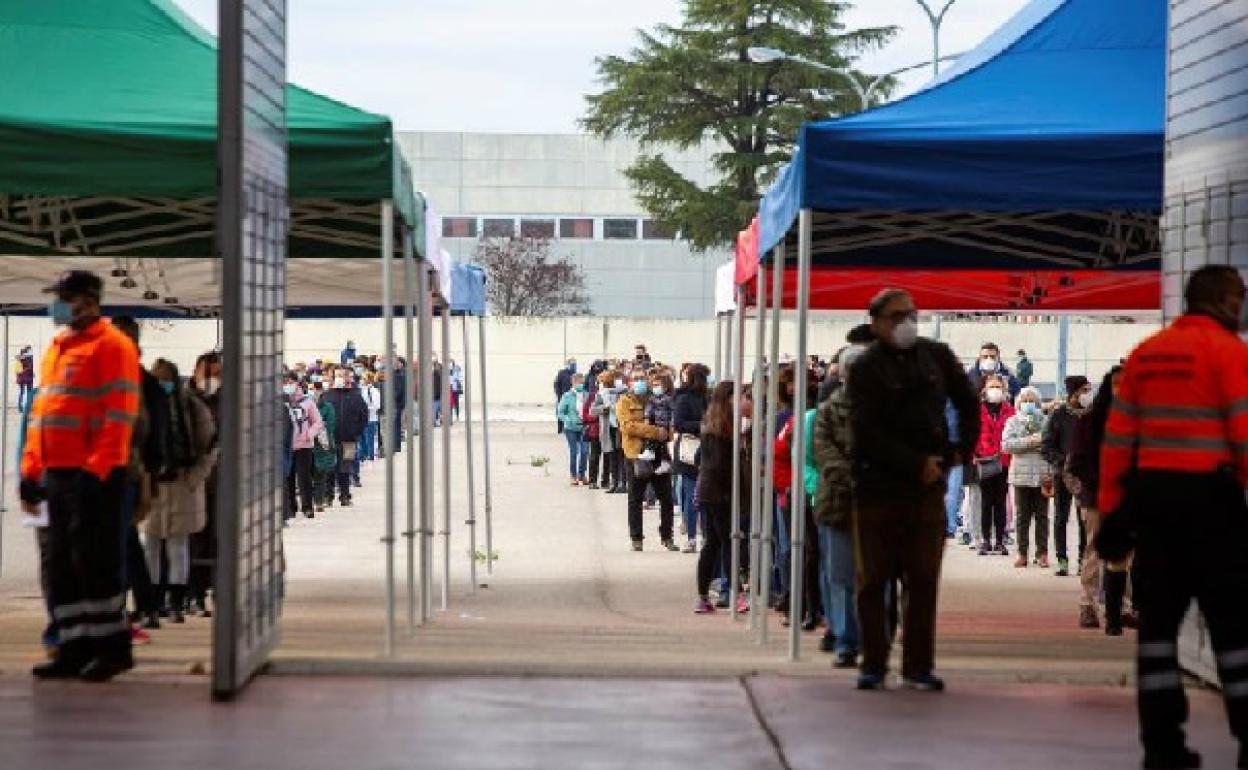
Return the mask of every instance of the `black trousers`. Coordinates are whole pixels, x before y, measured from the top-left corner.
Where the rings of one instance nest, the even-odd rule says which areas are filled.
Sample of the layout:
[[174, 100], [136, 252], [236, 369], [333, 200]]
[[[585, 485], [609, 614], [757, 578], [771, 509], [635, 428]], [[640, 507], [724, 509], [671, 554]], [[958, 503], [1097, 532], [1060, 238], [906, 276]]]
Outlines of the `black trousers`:
[[670, 475], [655, 475], [648, 479], [632, 478], [629, 484], [628, 517], [631, 540], [635, 541], [644, 541], [642, 504], [647, 487], [652, 488], [660, 504], [660, 537], [664, 542], [673, 539], [673, 499]]
[[[1075, 502], [1072, 492], [1066, 487], [1062, 474], [1055, 474], [1055, 508], [1053, 532], [1055, 551], [1056, 557], [1060, 560], [1068, 560], [1067, 534], [1068, 524]], [[1079, 529], [1078, 552], [1078, 563], [1082, 562], [1086, 548], [1086, 531], [1083, 517], [1075, 515]]]
[[696, 577], [698, 595], [707, 596], [711, 580], [730, 572], [731, 554], [731, 505], [727, 503], [710, 503], [703, 501], [702, 508], [705, 515], [705, 542], [699, 554]]
[[80, 469], [52, 469], [46, 475], [49, 515], [48, 542], [48, 584], [51, 613], [59, 628], [61, 643], [57, 657], [73, 665], [83, 665], [96, 658], [112, 662], [130, 662], [131, 642], [125, 611], [125, 573], [123, 560], [129, 523], [123, 520], [123, 497], [127, 481], [124, 469], [115, 469], [104, 482]]
[[126, 536], [126, 584], [134, 596], [135, 609], [140, 613], [149, 614], [157, 612], [159, 608], [159, 600], [150, 574], [136, 527], [130, 523]]
[[314, 511], [314, 489], [313, 485], [314, 469], [314, 449], [308, 448], [294, 450], [292, 468], [290, 473], [287, 477], [287, 496], [289, 509], [294, 513], [300, 512], [296, 500], [302, 505], [303, 512], [308, 513]]
[[618, 480], [618, 466], [616, 454], [619, 450], [615, 450], [610, 452], [603, 452], [601, 456], [601, 471], [599, 480], [600, 484], [603, 488], [611, 488], [613, 481]]
[[[980, 482], [981, 502], [981, 529], [984, 542], [1000, 546], [1005, 543], [1007, 516], [1006, 501], [1008, 490], [1007, 474], [1003, 472], [995, 476]], [[995, 529], [995, 539], [992, 535]]]
[[591, 484], [597, 484], [600, 474], [600, 466], [602, 466], [602, 476], [605, 478], [607, 474], [604, 461], [604, 457], [599, 439], [589, 439], [590, 451], [588, 463], [588, 479]]
[[1248, 595], [1248, 562], [1244, 557], [1244, 544], [1248, 542], [1248, 511], [1240, 485], [1230, 476], [1144, 471], [1131, 492], [1136, 503], [1138, 534], [1135, 562], [1135, 606], [1139, 615], [1137, 667], [1138, 709], [1144, 746], [1164, 750], [1183, 740], [1182, 726], [1189, 714], [1179, 666], [1177, 641], [1180, 625], [1194, 599], [1203, 615], [1215, 653], [1232, 734], [1248, 742], [1248, 618], [1244, 597]]

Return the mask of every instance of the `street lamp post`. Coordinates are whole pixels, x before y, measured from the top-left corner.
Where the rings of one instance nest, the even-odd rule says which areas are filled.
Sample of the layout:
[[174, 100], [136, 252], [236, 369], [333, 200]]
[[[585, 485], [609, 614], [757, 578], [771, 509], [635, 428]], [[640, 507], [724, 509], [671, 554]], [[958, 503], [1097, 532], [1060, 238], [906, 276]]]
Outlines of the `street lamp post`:
[[[750, 47], [747, 52], [751, 62], [757, 64], [768, 64], [783, 61], [798, 63], [826, 72], [844, 75], [850, 83], [860, 100], [862, 110], [868, 110], [872, 105], [872, 101], [878, 88], [889, 78], [929, 66], [928, 62], [909, 65], [874, 77], [865, 85], [849, 70], [836, 67], [801, 56], [787, 53], [778, 49], [763, 47]], [[939, 61], [954, 61], [962, 54], [953, 54], [947, 56], [939, 57]]]
[[946, 0], [944, 6], [938, 11], [934, 11], [928, 0], [916, 0], [928, 17], [931, 24], [933, 36], [933, 52], [931, 64], [933, 71], [933, 78], [939, 77], [940, 71], [940, 63], [942, 59], [940, 52], [940, 31], [946, 14], [957, 0]]

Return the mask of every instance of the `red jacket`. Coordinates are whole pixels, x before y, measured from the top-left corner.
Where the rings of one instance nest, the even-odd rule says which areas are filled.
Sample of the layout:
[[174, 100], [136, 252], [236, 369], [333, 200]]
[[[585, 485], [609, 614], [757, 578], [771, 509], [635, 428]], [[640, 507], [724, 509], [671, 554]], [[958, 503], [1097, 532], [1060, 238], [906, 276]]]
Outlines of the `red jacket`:
[[792, 486], [793, 476], [791, 437], [792, 433], [792, 415], [781, 426], [778, 434], [773, 444], [773, 451], [775, 460], [774, 467], [773, 483], [776, 493], [787, 496]]
[[591, 391], [587, 390], [581, 413], [582, 422], [584, 427], [584, 435], [587, 440], [594, 441], [599, 439], [601, 430], [600, 420], [598, 416], [591, 414], [591, 409], [596, 397], [597, 390]]
[[976, 459], [983, 459], [995, 456], [1000, 457], [1003, 468], [1008, 468], [1010, 463], [1010, 456], [1003, 451], [1002, 446], [1003, 433], [1006, 423], [1015, 413], [1013, 406], [1008, 403], [1003, 403], [995, 419], [991, 414], [986, 403], [981, 403], [980, 428], [980, 434], [976, 447], [975, 455]]

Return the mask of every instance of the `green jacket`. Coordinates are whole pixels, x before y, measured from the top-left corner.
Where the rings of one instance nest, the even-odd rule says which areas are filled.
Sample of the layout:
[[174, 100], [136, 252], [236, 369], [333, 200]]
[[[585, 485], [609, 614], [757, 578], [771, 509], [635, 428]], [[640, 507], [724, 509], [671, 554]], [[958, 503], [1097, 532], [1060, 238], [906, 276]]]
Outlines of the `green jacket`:
[[334, 439], [337, 427], [337, 420], [336, 409], [328, 402], [323, 399], [316, 405], [323, 421], [326, 441], [324, 448], [319, 441], [313, 447], [315, 469], [321, 473], [327, 473], [332, 471], [338, 466], [337, 451]]
[[844, 530], [852, 526], [854, 503], [852, 484], [852, 454], [848, 389], [841, 386], [818, 408], [812, 432], [814, 463], [818, 470], [818, 480], [815, 492], [813, 516], [818, 524]]
[[574, 388], [564, 393], [561, 397], [557, 407], [557, 418], [561, 421], [565, 431], [576, 432], [582, 431], [584, 427], [580, 405], [587, 396], [582, 387], [580, 391]]

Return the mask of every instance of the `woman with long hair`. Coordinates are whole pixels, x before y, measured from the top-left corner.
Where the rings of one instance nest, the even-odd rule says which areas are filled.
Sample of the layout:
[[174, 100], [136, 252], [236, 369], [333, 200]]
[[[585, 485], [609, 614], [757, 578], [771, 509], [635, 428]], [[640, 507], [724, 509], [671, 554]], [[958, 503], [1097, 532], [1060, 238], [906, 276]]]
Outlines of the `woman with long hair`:
[[715, 387], [700, 428], [701, 440], [696, 493], [705, 516], [705, 541], [699, 556], [696, 579], [698, 598], [695, 603], [694, 612], [700, 614], [714, 612], [715, 606], [709, 601], [709, 587], [712, 580], [722, 574], [730, 575], [731, 551], [731, 504], [733, 483], [742, 484], [744, 499], [749, 499], [743, 484], [746, 480], [744, 457], [739, 463], [740, 476], [734, 480], [733, 469], [734, 382], [722, 381]]
[[[992, 374], [984, 377], [981, 395], [980, 435], [976, 447], [974, 461], [980, 485], [981, 503], [981, 517], [983, 540], [980, 546], [979, 555], [997, 554], [1008, 555], [1005, 530], [1007, 521], [1006, 504], [1008, 491], [1007, 476], [1010, 460], [1002, 445], [1005, 425], [1014, 414], [1014, 407], [1009, 403], [1006, 382], [1002, 377]], [[992, 538], [995, 530], [995, 544]]]

